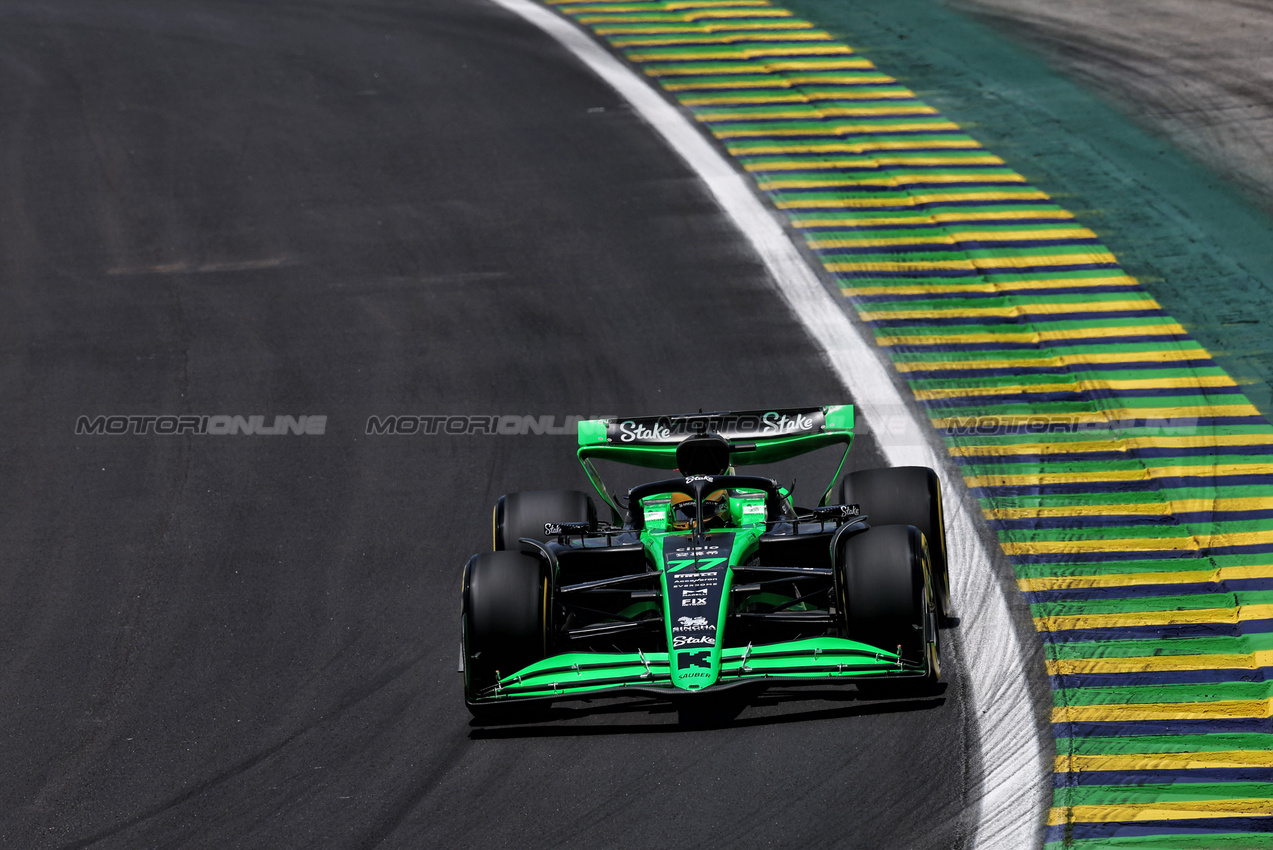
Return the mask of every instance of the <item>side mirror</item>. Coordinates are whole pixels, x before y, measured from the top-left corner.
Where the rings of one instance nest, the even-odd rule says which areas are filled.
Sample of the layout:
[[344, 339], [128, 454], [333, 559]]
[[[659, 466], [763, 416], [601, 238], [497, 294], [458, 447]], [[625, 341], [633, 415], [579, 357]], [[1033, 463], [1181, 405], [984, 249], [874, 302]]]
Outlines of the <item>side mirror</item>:
[[724, 475], [730, 466], [730, 455], [731, 447], [728, 440], [717, 434], [689, 436], [677, 446], [676, 457], [679, 470], [684, 476], [699, 475]]

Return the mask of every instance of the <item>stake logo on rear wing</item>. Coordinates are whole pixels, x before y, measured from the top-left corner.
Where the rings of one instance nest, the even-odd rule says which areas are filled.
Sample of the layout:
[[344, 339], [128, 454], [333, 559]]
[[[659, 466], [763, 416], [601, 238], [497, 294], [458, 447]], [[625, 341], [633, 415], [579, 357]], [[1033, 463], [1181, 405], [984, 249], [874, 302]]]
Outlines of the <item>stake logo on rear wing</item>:
[[636, 446], [643, 445], [647, 446], [675, 444], [689, 436], [714, 433], [733, 441], [743, 441], [761, 438], [821, 433], [826, 422], [826, 414], [821, 407], [764, 411], [722, 412], [626, 418], [606, 421], [606, 438], [609, 443]]

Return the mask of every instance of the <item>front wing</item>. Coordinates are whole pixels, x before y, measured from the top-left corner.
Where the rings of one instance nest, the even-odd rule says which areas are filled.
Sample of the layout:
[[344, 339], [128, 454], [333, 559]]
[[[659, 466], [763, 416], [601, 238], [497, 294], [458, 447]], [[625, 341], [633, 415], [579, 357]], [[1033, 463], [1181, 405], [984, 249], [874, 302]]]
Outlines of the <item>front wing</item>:
[[668, 652], [602, 653], [569, 653], [554, 655], [501, 678], [499, 682], [475, 695], [475, 704], [526, 699], [555, 699], [619, 692], [661, 692], [667, 695], [708, 692], [745, 683], [794, 684], [803, 682], [850, 681], [868, 678], [919, 678], [928, 675], [927, 662], [911, 661], [891, 652], [845, 638], [823, 637], [756, 646], [726, 648], [721, 651], [720, 675], [713, 685], [692, 691], [678, 687], [671, 682]]

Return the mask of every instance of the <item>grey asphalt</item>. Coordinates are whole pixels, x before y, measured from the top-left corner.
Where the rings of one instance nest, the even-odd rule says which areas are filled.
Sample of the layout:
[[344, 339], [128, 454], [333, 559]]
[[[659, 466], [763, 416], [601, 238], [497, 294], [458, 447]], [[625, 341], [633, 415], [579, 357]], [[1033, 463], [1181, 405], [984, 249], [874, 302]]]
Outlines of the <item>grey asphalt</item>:
[[[489, 508], [502, 491], [584, 485], [567, 436], [367, 436], [366, 417], [399, 414], [579, 415], [817, 404], [847, 400], [751, 255], [695, 180], [617, 98], [535, 30], [480, 0], [346, 2], [0, 1], [0, 655], [0, 846], [17, 848], [708, 847], [960, 847], [977, 808], [965, 777], [977, 773], [961, 670], [940, 699], [887, 703], [858, 700], [852, 690], [759, 698], [721, 728], [682, 730], [673, 710], [652, 702], [571, 704], [543, 723], [500, 730], [473, 725], [462, 704], [457, 666], [459, 569], [489, 538]], [[77, 417], [98, 415], [327, 416], [324, 435], [75, 435]], [[856, 467], [880, 464], [868, 432], [854, 450]]]

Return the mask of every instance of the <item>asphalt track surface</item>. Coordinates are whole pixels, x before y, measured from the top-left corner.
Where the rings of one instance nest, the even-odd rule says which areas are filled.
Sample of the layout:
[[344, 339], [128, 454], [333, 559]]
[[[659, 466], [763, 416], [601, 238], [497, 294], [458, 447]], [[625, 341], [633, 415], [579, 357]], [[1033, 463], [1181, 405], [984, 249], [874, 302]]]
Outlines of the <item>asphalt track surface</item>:
[[[940, 699], [885, 703], [857, 699], [853, 689], [757, 699], [723, 728], [683, 730], [673, 710], [651, 702], [572, 704], [544, 724], [500, 729], [471, 725], [456, 676], [459, 567], [489, 541], [489, 506], [505, 490], [582, 485], [567, 437], [365, 436], [370, 414], [587, 414], [815, 404], [844, 400], [840, 389], [751, 256], [694, 179], [618, 99], [530, 26], [479, 0], [362, 3], [90, 2], [0, 3], [0, 398], [0, 754], [0, 847], [661, 847], [666, 846], [959, 847], [975, 811], [964, 777], [976, 769], [960, 669]], [[74, 436], [79, 415], [327, 415], [323, 436]], [[853, 451], [857, 467], [879, 464], [868, 433]]]

